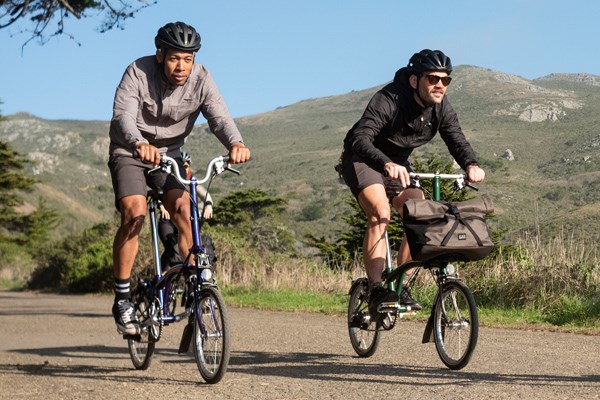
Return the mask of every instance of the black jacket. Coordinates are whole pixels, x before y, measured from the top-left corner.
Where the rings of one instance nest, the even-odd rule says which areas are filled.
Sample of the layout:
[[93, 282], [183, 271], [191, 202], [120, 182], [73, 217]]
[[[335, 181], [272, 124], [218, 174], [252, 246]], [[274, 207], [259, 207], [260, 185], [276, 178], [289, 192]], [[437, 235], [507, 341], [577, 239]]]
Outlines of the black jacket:
[[423, 109], [414, 99], [413, 90], [408, 81], [409, 75], [405, 67], [396, 72], [394, 80], [376, 93], [369, 102], [360, 120], [349, 130], [344, 141], [344, 159], [349, 160], [354, 153], [376, 170], [382, 172], [386, 163], [392, 161], [401, 165], [408, 165], [408, 158], [414, 148], [427, 144], [439, 132], [453, 157], [465, 171], [468, 165], [477, 163], [474, 151], [466, 139], [460, 126], [457, 115], [445, 96], [441, 103]]

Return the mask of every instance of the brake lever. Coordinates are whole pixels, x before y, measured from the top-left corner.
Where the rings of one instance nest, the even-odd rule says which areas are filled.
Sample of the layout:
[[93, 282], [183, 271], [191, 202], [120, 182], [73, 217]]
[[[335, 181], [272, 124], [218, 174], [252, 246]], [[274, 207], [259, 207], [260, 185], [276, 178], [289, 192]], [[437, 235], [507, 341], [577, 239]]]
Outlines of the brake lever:
[[480, 190], [476, 187], [467, 182], [466, 184], [465, 182], [465, 186], [473, 190], [477, 191]]
[[224, 170], [232, 172], [238, 175], [241, 175], [240, 171], [239, 171], [228, 166], [224, 168], [226, 169]]
[[163, 169], [163, 167], [164, 166], [160, 165], [147, 171], [147, 174], [152, 174]]

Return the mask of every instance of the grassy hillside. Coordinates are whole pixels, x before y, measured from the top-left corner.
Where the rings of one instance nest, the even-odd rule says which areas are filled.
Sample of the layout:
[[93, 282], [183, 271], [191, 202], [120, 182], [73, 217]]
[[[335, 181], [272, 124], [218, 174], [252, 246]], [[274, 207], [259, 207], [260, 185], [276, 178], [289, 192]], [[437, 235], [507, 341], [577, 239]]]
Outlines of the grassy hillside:
[[[553, 233], [563, 229], [588, 236], [595, 235], [600, 207], [600, 130], [595, 122], [600, 112], [600, 76], [557, 74], [534, 80], [471, 66], [459, 66], [448, 94], [458, 113], [465, 132], [489, 174], [479, 192], [488, 194], [495, 200], [498, 216], [495, 224], [515, 234], [539, 226], [544, 232]], [[262, 114], [239, 118], [237, 122], [254, 155], [251, 163], [239, 167], [242, 176], [225, 175], [216, 182], [213, 191], [217, 206], [219, 195], [243, 188], [258, 187], [289, 199], [289, 223], [300, 237], [308, 231], [321, 235], [329, 235], [340, 225], [339, 216], [349, 192], [345, 186], [339, 183], [333, 167], [337, 160], [346, 131], [356, 122], [377, 87], [337, 96], [307, 100]], [[112, 192], [107, 166], [108, 122], [58, 121], [41, 120], [26, 114], [17, 114], [0, 123], [0, 138], [36, 162], [28, 168], [39, 181], [37, 192], [28, 198], [34, 207], [38, 196], [43, 196], [65, 216], [60, 233], [81, 228], [111, 217], [114, 212]], [[185, 148], [194, 155], [194, 167], [202, 171], [210, 156], [225, 152], [204, 124], [196, 127]], [[417, 151], [415, 157], [426, 157], [434, 153], [451, 162], [439, 137], [433, 143]], [[514, 155], [513, 162], [501, 157], [508, 148]]]

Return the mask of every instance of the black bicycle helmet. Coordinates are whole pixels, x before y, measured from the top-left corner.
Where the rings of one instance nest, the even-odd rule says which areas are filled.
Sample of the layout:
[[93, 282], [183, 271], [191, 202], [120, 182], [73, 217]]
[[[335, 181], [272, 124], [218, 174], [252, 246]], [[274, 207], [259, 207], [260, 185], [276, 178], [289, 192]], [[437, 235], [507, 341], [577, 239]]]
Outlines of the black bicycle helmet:
[[414, 54], [410, 59], [407, 67], [411, 74], [419, 75], [429, 71], [434, 71], [445, 72], [449, 74], [452, 72], [452, 66], [450, 58], [445, 55], [441, 50], [435, 50], [426, 49]]
[[155, 44], [157, 49], [172, 49], [189, 52], [195, 52], [199, 50], [201, 46], [201, 39], [199, 34], [193, 27], [182, 22], [176, 22], [174, 23], [169, 23], [159, 29], [155, 38]]
[[185, 151], [181, 151], [181, 156], [183, 160], [184, 164], [186, 162], [191, 165], [191, 158], [190, 154]]

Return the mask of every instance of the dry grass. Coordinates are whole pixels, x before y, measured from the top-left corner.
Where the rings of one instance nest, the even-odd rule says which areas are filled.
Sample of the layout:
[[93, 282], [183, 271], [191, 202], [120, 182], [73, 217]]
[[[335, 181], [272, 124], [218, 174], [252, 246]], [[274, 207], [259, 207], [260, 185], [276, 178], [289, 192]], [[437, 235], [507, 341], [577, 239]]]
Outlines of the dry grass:
[[[497, 256], [480, 262], [467, 264], [461, 267], [461, 275], [482, 300], [489, 304], [507, 306], [533, 306], [543, 309], [549, 309], [566, 296], [584, 296], [598, 292], [600, 285], [600, 264], [599, 255], [594, 242], [582, 242], [563, 235], [545, 241], [538, 233], [523, 235], [514, 246], [501, 246]], [[330, 270], [316, 259], [302, 257], [294, 258], [279, 255], [261, 254], [246, 245], [241, 249], [235, 244], [216, 239], [218, 279], [221, 285], [249, 287], [268, 290], [283, 289], [341, 294], [347, 293], [351, 280], [366, 274], [358, 261], [351, 270]]]
[[346, 270], [332, 270], [324, 266], [317, 261], [305, 258], [292, 258], [280, 255], [268, 254], [261, 254], [251, 249], [244, 249], [254, 255], [248, 257], [240, 258], [238, 253], [230, 251], [229, 246], [218, 244], [217, 251], [218, 261], [216, 265], [219, 283], [226, 286], [235, 286], [252, 287], [269, 290], [280, 289], [287, 289], [325, 293], [346, 293], [352, 280], [358, 276], [364, 275], [362, 268], [358, 265], [350, 271]]

